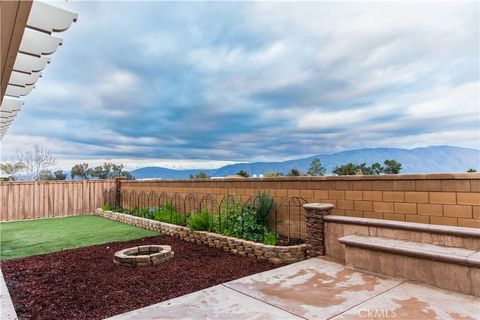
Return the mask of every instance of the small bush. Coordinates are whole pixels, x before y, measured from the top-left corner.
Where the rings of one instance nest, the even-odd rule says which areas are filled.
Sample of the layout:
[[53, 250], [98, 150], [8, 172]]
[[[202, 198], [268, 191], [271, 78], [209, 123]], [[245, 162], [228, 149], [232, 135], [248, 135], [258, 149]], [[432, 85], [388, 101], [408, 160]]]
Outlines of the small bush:
[[105, 211], [114, 211], [115, 209], [115, 207], [107, 203], [106, 203], [102, 205], [102, 210]]
[[278, 239], [277, 234], [271, 231], [268, 231], [265, 235], [263, 242], [264, 244], [269, 245], [276, 245], [278, 241]]
[[175, 208], [172, 204], [168, 203], [161, 207], [154, 209], [153, 214], [153, 219], [157, 221], [169, 223], [179, 225], [184, 225], [185, 223], [186, 217], [183, 215], [177, 213]]
[[190, 216], [189, 216], [187, 224], [190, 229], [196, 231], [211, 231], [212, 229], [212, 217], [209, 213], [205, 211], [202, 211], [198, 213]]

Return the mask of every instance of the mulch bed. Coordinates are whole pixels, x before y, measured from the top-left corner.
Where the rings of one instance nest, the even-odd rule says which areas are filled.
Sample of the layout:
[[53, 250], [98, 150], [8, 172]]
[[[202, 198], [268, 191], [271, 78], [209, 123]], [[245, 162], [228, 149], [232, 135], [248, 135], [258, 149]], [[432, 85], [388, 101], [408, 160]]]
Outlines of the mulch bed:
[[[228, 281], [275, 268], [275, 266], [267, 262], [260, 262], [255, 259], [229, 254], [217, 249], [186, 242], [167, 236], [159, 236], [132, 241], [119, 242], [12, 260], [2, 261], [1, 267], [19, 319], [100, 319], [143, 307], [216, 285]], [[130, 247], [147, 244], [159, 244], [170, 245], [175, 254], [174, 258], [160, 265], [134, 268], [114, 265], [113, 256], [116, 251]]]

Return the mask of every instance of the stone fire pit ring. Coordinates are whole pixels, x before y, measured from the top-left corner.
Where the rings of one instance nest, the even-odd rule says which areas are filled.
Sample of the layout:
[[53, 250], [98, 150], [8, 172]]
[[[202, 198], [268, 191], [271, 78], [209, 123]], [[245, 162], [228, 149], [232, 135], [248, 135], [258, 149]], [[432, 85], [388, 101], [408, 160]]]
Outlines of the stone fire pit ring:
[[143, 246], [134, 247], [121, 250], [116, 252], [113, 260], [116, 265], [121, 265], [133, 267], [147, 266], [151, 266], [159, 264], [169, 260], [174, 256], [174, 252], [172, 251], [170, 246], [166, 245], [145, 245]]

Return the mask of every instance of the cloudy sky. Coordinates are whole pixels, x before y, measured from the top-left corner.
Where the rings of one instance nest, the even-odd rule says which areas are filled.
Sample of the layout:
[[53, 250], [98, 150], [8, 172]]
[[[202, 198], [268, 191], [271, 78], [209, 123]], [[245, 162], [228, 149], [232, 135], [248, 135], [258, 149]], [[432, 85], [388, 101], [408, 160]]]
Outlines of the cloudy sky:
[[79, 14], [78, 22], [62, 35], [65, 44], [57, 50], [34, 91], [25, 100], [25, 105], [2, 142], [2, 155], [37, 143], [51, 149], [66, 167], [80, 159], [119, 159], [131, 168], [146, 164], [173, 167], [210, 167], [234, 161], [280, 160], [367, 147], [391, 147], [410, 148], [442, 144], [479, 148], [479, 2], [374, 3], [324, 2], [289, 3], [281, 2], [246, 3], [208, 2], [201, 3], [151, 2], [69, 2], [56, 4]]

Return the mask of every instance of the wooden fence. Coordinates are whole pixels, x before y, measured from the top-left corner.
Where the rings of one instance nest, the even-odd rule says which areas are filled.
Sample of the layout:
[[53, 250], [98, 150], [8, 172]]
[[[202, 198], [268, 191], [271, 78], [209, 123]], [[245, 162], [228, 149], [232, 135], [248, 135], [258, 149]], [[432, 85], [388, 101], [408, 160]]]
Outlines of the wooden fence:
[[10, 182], [0, 183], [0, 221], [8, 221], [32, 219], [46, 218], [62, 216], [71, 216], [92, 213], [105, 202], [105, 192], [115, 187], [115, 181], [111, 180], [81, 180], [79, 181], [52, 181], [30, 182]]

